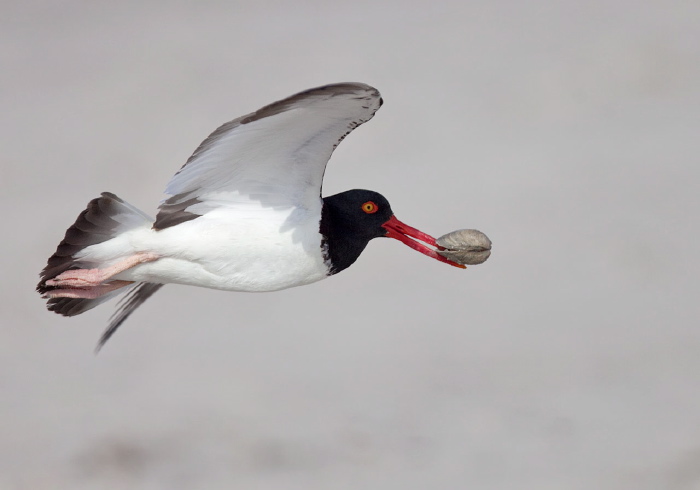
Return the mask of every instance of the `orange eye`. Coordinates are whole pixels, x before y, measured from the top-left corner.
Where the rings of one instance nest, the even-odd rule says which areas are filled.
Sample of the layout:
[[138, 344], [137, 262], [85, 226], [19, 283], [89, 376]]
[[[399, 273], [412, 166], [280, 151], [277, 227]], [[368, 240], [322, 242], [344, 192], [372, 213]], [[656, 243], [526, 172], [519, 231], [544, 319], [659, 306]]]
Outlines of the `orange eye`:
[[378, 206], [373, 202], [372, 201], [368, 201], [361, 205], [363, 211], [368, 214], [372, 214], [377, 212], [378, 210]]

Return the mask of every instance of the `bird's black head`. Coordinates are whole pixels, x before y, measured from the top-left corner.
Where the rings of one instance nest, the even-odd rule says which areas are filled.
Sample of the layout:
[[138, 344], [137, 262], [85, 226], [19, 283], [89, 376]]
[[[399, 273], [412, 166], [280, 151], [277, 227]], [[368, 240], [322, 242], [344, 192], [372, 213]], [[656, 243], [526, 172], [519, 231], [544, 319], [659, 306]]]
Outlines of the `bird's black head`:
[[344, 234], [349, 238], [367, 242], [373, 238], [385, 236], [388, 231], [381, 226], [393, 215], [389, 202], [380, 194], [373, 191], [356, 189], [343, 192], [323, 199], [324, 203], [324, 212], [331, 212], [334, 230]]
[[[397, 239], [412, 248], [438, 260], [459, 267], [463, 267], [444, 258], [433, 249], [427, 247], [424, 243], [437, 247], [434, 238], [401, 222], [395, 217], [388, 201], [378, 192], [354, 189], [324, 198], [320, 230], [324, 240], [326, 258], [330, 263], [330, 274], [334, 274], [348, 267], [354, 263], [371, 239], [379, 237], [388, 237]], [[423, 241], [421, 243], [411, 238]]]
[[330, 263], [330, 273], [334, 274], [350, 266], [359, 256], [371, 239], [378, 237], [386, 236], [387, 230], [381, 226], [388, 221], [393, 214], [388, 201], [379, 193], [367, 190], [354, 189], [324, 198], [320, 230], [326, 246], [325, 252]]

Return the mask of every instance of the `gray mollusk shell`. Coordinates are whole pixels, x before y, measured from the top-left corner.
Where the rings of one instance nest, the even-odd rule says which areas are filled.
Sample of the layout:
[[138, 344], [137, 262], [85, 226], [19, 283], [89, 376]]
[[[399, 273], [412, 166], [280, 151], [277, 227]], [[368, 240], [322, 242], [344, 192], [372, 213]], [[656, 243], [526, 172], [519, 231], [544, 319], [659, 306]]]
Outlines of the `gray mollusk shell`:
[[437, 250], [439, 254], [454, 262], [465, 265], [476, 265], [485, 262], [489, 257], [491, 253], [491, 241], [485, 234], [477, 230], [471, 229], [455, 230], [436, 239], [436, 241], [439, 246], [444, 248], [444, 250]]

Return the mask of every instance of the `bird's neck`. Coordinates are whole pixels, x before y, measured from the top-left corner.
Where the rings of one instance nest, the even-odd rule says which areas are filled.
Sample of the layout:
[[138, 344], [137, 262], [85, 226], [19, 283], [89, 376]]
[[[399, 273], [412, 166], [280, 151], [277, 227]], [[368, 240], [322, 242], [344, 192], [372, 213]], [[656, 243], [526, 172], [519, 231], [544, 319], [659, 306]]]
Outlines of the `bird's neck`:
[[365, 248], [368, 242], [367, 238], [359, 237], [352, 232], [352, 228], [345, 215], [331, 203], [324, 199], [320, 224], [320, 232], [323, 237], [322, 245], [324, 253], [324, 258], [329, 267], [329, 275], [335, 274], [347, 268], [355, 262]]

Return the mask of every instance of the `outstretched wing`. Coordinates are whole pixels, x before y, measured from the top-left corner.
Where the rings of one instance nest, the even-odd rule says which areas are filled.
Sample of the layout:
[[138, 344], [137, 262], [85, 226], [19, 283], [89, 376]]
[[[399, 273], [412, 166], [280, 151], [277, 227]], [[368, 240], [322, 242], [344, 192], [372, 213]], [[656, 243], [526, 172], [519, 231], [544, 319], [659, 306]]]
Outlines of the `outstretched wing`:
[[212, 133], [198, 148], [168, 184], [165, 192], [171, 196], [161, 204], [154, 226], [155, 229], [164, 229], [198, 217], [215, 208], [254, 201], [263, 206], [283, 209], [295, 207], [310, 209], [319, 206], [320, 193], [326, 164], [336, 146], [355, 128], [372, 118], [382, 103], [379, 92], [372, 87], [359, 83], [340, 83], [308, 90], [274, 103], [225, 124]]

